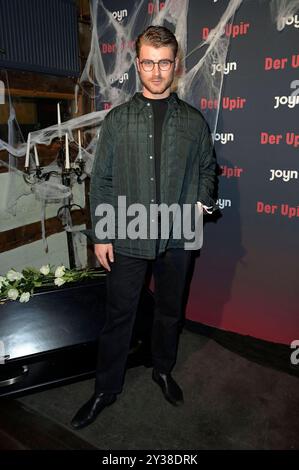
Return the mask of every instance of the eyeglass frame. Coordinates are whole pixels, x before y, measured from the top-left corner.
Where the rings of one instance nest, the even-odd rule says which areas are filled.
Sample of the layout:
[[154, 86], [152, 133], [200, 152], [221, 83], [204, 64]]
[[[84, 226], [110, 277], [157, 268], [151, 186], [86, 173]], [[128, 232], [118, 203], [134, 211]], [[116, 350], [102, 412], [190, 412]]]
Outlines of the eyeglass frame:
[[[160, 71], [168, 71], [170, 70], [173, 63], [175, 63], [175, 60], [166, 59], [162, 59], [158, 61], [154, 61], [149, 59], [144, 59], [141, 61], [139, 61], [142, 68], [145, 72], [150, 72], [154, 70], [155, 64], [158, 64], [158, 67]], [[160, 67], [160, 62], [164, 62], [162, 61], [166, 61], [170, 63], [170, 65], [168, 69], [166, 70], [162, 70]], [[144, 61], [147, 61], [152, 63], [152, 68], [149, 70], [145, 70], [143, 66]]]

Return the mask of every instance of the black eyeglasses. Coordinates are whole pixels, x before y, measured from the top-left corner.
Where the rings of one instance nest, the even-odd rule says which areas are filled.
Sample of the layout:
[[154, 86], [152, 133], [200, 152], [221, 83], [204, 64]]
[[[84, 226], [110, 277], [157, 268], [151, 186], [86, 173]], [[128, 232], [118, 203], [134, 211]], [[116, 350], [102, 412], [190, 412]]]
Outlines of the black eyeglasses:
[[150, 60], [144, 59], [146, 60], [142, 60], [140, 63], [142, 67], [145, 72], [150, 72], [154, 69], [154, 65], [157, 64], [158, 64], [159, 69], [162, 71], [169, 71], [172, 65], [175, 61], [174, 60], [164, 59], [157, 61], [157, 62]]

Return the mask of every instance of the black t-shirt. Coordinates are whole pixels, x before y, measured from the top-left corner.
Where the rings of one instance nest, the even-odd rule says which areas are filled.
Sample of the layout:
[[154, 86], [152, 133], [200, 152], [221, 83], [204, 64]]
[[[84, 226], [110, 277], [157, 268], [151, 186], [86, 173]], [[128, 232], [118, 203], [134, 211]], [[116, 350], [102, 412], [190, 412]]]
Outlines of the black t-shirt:
[[155, 167], [156, 189], [156, 203], [159, 204], [160, 202], [160, 178], [161, 156], [162, 130], [165, 117], [168, 105], [169, 97], [161, 99], [150, 99], [145, 97], [141, 95], [142, 99], [147, 102], [151, 103], [153, 111], [154, 123], [154, 151]]

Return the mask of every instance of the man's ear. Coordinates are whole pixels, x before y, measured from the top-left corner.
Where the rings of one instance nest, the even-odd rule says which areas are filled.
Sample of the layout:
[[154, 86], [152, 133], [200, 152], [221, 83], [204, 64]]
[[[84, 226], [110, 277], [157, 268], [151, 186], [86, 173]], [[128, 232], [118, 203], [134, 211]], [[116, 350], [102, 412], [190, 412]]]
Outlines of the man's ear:
[[140, 58], [136, 57], [136, 64], [138, 72], [140, 72], [140, 64], [139, 59]]
[[175, 59], [175, 63], [174, 70], [177, 71], [179, 67], [179, 59], [177, 56]]

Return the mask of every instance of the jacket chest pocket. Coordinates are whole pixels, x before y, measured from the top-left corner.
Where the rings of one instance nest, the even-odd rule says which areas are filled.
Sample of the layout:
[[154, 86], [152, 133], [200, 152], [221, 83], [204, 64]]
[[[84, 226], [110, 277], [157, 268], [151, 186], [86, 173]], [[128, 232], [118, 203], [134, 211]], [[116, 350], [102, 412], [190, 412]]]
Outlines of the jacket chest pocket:
[[178, 154], [179, 154], [181, 158], [183, 158], [187, 159], [192, 158], [192, 156], [196, 154], [197, 146], [198, 145], [197, 140], [197, 136], [189, 132], [185, 129], [180, 129], [178, 132], [177, 136], [177, 140]]

